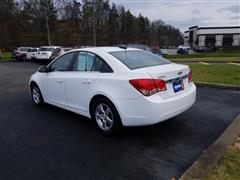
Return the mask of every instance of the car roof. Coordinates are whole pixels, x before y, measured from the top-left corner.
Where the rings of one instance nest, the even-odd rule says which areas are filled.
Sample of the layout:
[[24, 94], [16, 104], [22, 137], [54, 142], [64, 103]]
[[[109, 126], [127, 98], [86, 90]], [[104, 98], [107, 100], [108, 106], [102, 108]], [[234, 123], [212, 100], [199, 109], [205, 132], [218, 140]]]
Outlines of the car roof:
[[141, 49], [127, 47], [127, 49], [122, 48], [118, 47], [93, 47], [89, 48], [82, 48], [77, 50], [95, 51], [103, 51], [108, 53], [112, 52], [121, 51], [139, 50], [138, 51]]
[[61, 48], [61, 46], [42, 46], [39, 48]]

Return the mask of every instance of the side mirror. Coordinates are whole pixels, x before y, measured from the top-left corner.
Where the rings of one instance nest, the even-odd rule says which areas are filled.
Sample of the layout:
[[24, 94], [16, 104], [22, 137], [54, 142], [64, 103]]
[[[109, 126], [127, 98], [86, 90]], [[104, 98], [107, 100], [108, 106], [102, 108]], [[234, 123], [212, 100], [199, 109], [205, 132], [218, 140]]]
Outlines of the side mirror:
[[40, 66], [39, 71], [41, 73], [46, 73], [50, 72], [50, 69], [45, 65], [41, 67]]

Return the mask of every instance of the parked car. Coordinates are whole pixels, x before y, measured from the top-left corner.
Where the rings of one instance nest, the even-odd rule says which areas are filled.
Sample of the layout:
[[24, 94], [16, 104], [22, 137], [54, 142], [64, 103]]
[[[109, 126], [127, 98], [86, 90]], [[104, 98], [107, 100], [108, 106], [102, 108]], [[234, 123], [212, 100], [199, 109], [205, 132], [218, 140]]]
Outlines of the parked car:
[[1, 49], [0, 50], [0, 60], [3, 59], [3, 55]]
[[20, 48], [16, 48], [12, 53], [12, 59], [20, 60], [25, 61], [26, 60], [26, 56], [29, 49], [31, 49], [31, 47], [18, 47]]
[[52, 60], [59, 55], [64, 52], [60, 46], [43, 46], [39, 48], [36, 58], [37, 60], [41, 60], [50, 61]]
[[188, 55], [188, 49], [180, 48], [181, 49], [177, 49], [177, 54]]
[[57, 58], [48, 65], [42, 67], [30, 77], [29, 86], [33, 102], [37, 107], [47, 103], [63, 108], [85, 116], [94, 119], [99, 130], [104, 133], [109, 134], [116, 132], [122, 126], [138, 126], [155, 124], [173, 117], [185, 111], [194, 104], [196, 96], [196, 88], [192, 80], [192, 74], [190, 68], [186, 65], [175, 64], [161, 57], [149, 52], [133, 48], [105, 47], [95, 47], [97, 48], [76, 49], [63, 54]]
[[180, 45], [179, 44], [178, 49], [182, 49], [180, 48], [184, 49], [191, 50], [191, 47], [187, 45]]
[[68, 52], [69, 51], [74, 49], [71, 47], [64, 47], [63, 50], [64, 52]]
[[52, 53], [51, 60], [53, 60], [57, 57], [65, 52], [66, 51], [62, 48], [60, 47], [58, 47], [54, 49]]
[[168, 53], [169, 52], [165, 49], [160, 49], [160, 53], [163, 55], [167, 55]]
[[206, 52], [213, 52], [217, 50], [214, 48], [204, 47], [200, 47], [196, 49], [195, 48], [195, 52], [201, 53]]
[[160, 50], [159, 47], [152, 47], [151, 50], [151, 52], [160, 56], [164, 56], [163, 55]]
[[26, 60], [35, 60], [37, 55], [37, 53], [39, 48], [31, 48], [29, 49], [28, 50], [28, 51], [26, 55]]

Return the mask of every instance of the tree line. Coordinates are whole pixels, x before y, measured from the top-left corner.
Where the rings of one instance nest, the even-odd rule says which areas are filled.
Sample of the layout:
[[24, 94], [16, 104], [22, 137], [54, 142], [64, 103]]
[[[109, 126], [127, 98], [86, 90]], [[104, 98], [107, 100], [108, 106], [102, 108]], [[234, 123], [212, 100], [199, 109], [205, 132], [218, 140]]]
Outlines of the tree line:
[[136, 16], [131, 13], [130, 10], [126, 10], [123, 6], [119, 6], [106, 0], [21, 0], [0, 0], [0, 48], [12, 49], [17, 46], [39, 46], [48, 44], [47, 29], [47, 22], [49, 26], [50, 37], [52, 45], [71, 46], [90, 46], [94, 44], [93, 36], [95, 28], [96, 46], [135, 43], [147, 44], [151, 46], [167, 47], [172, 46], [176, 46], [183, 43], [183, 38], [181, 32], [176, 28], [170, 25], [165, 24], [163, 20], [151, 21], [140, 14]]

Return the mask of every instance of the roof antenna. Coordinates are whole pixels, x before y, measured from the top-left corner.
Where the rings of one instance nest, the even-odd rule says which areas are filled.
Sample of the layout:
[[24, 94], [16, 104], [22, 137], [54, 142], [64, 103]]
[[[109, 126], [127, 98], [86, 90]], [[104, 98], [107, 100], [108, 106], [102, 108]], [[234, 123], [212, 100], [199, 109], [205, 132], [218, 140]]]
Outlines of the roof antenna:
[[127, 49], [127, 45], [119, 45], [118, 47], [122, 49]]

